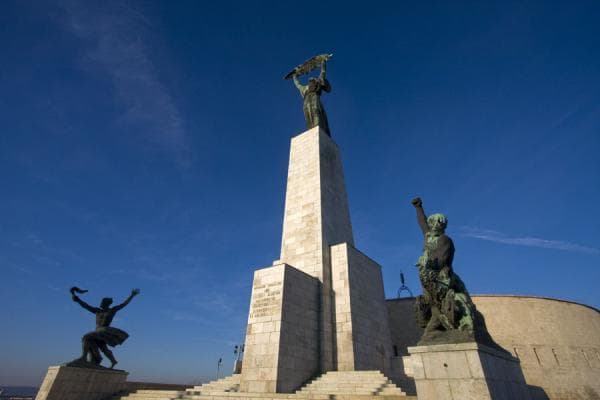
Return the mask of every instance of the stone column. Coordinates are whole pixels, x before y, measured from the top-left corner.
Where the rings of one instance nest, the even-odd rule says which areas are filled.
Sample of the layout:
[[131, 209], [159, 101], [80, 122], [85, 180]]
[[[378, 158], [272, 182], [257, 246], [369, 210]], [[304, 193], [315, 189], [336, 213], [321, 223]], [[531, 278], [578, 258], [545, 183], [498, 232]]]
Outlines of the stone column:
[[330, 246], [344, 242], [353, 245], [353, 237], [340, 153], [338, 148], [331, 138], [317, 126], [293, 138], [291, 145], [286, 194], [281, 253], [279, 261], [290, 265], [318, 279], [322, 284], [321, 289], [319, 326], [320, 336], [320, 358], [321, 372], [333, 370], [336, 365], [333, 298], [331, 284], [331, 261]]

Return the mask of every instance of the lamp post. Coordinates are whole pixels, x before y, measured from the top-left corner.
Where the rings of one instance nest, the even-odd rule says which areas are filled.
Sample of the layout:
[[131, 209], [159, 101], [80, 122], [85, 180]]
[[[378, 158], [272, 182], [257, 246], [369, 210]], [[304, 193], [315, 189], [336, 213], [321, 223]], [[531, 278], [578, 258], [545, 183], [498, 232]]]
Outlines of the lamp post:
[[234, 348], [234, 354], [235, 356], [233, 372], [234, 374], [238, 374], [241, 373], [242, 358], [243, 356], [244, 348], [244, 344], [240, 345], [235, 345]]

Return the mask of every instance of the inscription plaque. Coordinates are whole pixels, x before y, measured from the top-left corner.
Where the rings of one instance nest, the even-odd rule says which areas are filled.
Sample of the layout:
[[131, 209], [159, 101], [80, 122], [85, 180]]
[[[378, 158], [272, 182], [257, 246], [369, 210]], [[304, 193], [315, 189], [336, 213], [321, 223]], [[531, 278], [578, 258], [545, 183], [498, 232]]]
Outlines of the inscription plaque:
[[280, 288], [282, 284], [281, 280], [267, 285], [255, 285], [253, 288], [253, 296], [252, 309], [250, 313], [250, 319], [276, 315], [275, 314], [280, 309], [281, 301], [281, 292]]

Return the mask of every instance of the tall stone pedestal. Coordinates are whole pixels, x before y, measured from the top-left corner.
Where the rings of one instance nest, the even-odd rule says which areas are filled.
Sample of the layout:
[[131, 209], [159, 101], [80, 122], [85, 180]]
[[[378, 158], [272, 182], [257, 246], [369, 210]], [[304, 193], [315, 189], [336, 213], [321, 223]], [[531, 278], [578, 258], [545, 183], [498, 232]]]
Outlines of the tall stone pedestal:
[[308, 381], [329, 371], [356, 371], [379, 370], [388, 373], [392, 348], [380, 266], [355, 248], [344, 180], [340, 151], [329, 135], [315, 127], [293, 138], [291, 142], [280, 259], [275, 261], [273, 266], [255, 272], [245, 346], [245, 354], [240, 383], [240, 392], [276, 393], [295, 391]]
[[104, 369], [71, 367], [63, 366], [50, 366], [35, 400], [100, 400], [105, 399], [109, 396], [115, 394], [124, 389], [128, 373], [124, 371]]
[[418, 399], [424, 400], [530, 400], [531, 398], [518, 360], [510, 355], [477, 343], [466, 343], [408, 347], [409, 356], [404, 357], [406, 374], [415, 378]]

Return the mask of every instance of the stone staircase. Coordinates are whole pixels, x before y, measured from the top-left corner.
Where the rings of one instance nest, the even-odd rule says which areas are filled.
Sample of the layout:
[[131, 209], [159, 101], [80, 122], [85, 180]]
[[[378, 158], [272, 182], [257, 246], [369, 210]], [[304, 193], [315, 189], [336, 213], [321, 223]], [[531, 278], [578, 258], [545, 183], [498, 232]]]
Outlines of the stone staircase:
[[112, 397], [111, 400], [170, 400], [175, 399], [183, 392], [174, 390], [154, 389], [139, 389], [132, 393]]
[[183, 397], [179, 397], [179, 399], [188, 399], [203, 398], [201, 396], [212, 396], [238, 392], [240, 385], [241, 374], [233, 374], [233, 375], [214, 381], [188, 389], [183, 393]]
[[302, 398], [311, 398], [308, 396], [317, 394], [334, 395], [336, 399], [341, 398], [350, 398], [347, 396], [357, 396], [384, 397], [387, 399], [406, 398], [406, 394], [379, 371], [331, 371], [322, 375], [309, 383], [295, 393]]
[[379, 371], [330, 371], [312, 381], [294, 393], [255, 393], [239, 392], [241, 374], [237, 374], [181, 391], [173, 390], [160, 390], [142, 389], [126, 395], [116, 396], [110, 400], [242, 400], [246, 399], [267, 400], [400, 400], [416, 399], [416, 396], [408, 396]]

